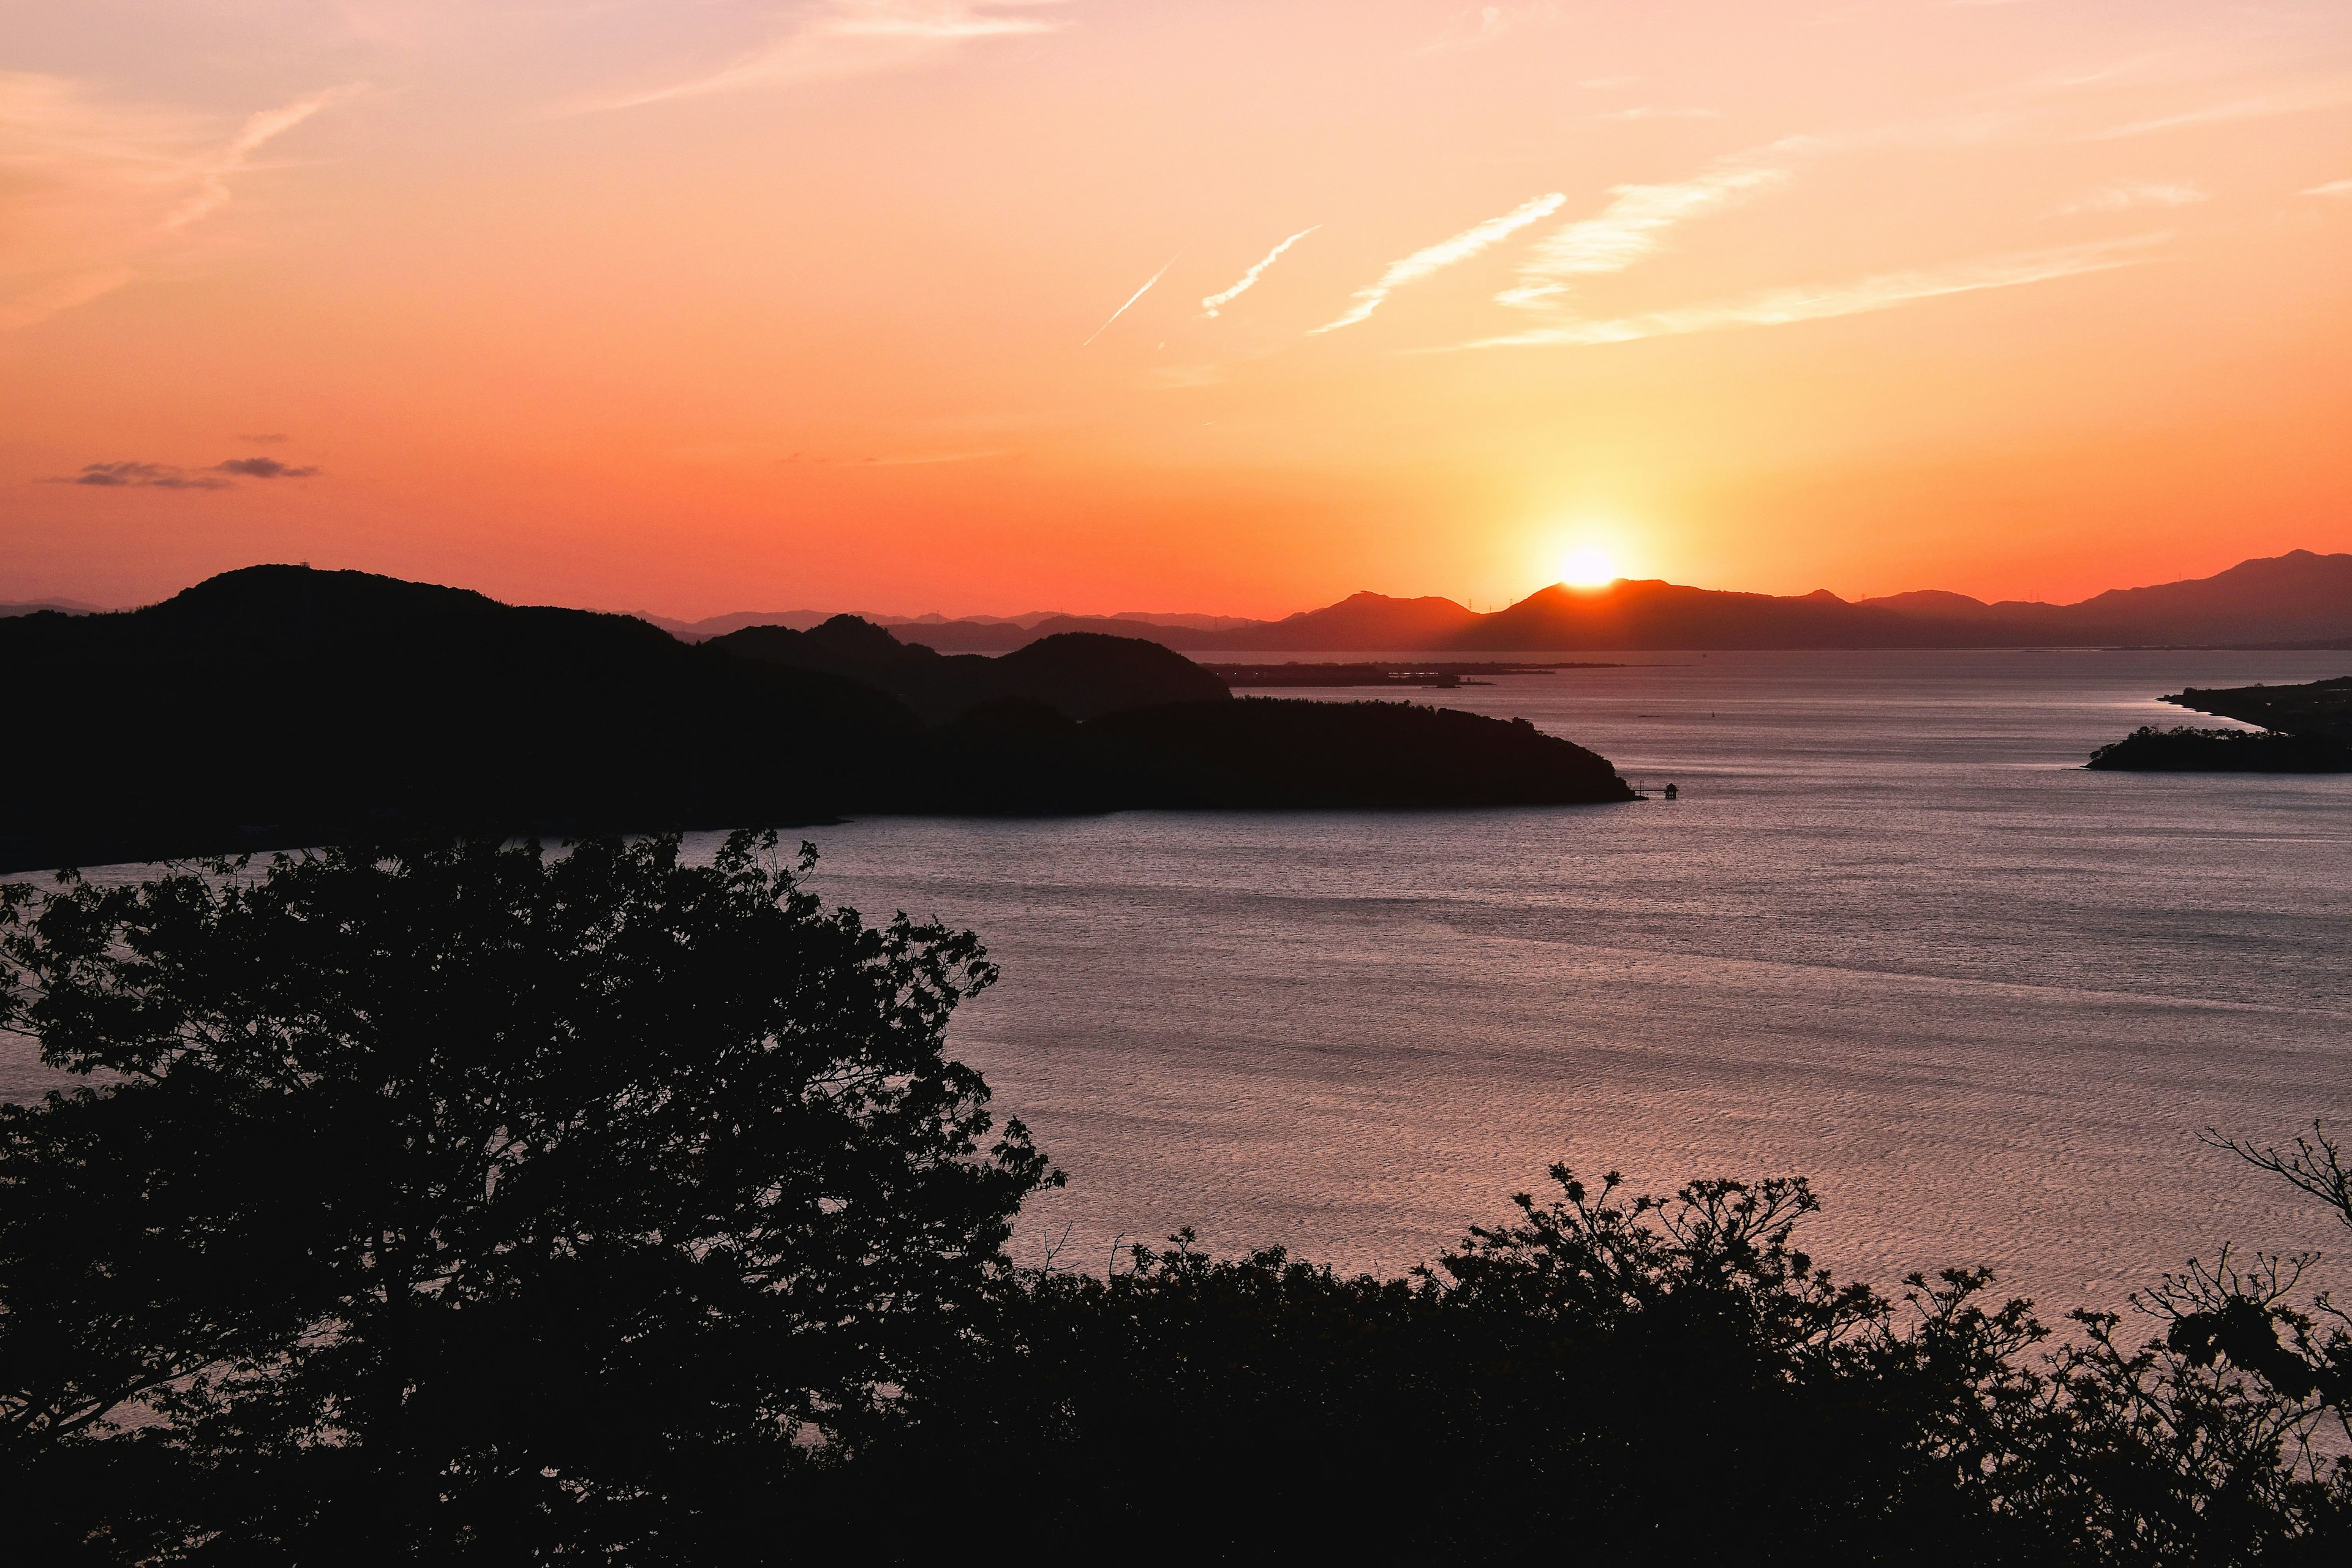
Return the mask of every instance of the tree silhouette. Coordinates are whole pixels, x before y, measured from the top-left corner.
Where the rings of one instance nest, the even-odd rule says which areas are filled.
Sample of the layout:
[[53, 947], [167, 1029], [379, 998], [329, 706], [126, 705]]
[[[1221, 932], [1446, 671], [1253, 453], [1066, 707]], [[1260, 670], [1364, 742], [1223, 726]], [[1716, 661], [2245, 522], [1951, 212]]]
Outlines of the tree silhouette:
[[583, 841], [563, 856], [481, 843], [184, 867], [143, 886], [0, 889], [7, 1025], [36, 1036], [49, 1064], [92, 1075], [92, 1086], [0, 1110], [0, 1401], [17, 1541], [131, 1559], [200, 1543], [237, 1561], [401, 1556], [511, 1562], [574, 1551], [687, 1557], [816, 1452], [838, 1459], [946, 1337], [999, 1264], [1011, 1215], [1052, 1173], [1016, 1121], [994, 1140], [980, 1076], [942, 1055], [950, 1009], [995, 978], [971, 933], [823, 909], [767, 837], [736, 835], [710, 867], [681, 864], [677, 839]]

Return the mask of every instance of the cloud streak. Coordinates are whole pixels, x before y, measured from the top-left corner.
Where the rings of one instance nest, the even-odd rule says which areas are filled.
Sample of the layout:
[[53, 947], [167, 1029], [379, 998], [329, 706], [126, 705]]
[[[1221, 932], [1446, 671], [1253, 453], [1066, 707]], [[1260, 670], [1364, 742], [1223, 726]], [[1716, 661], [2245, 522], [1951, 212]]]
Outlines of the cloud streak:
[[1150, 289], [1172, 265], [1176, 258], [1172, 256], [1169, 261], [1120, 306], [1082, 343], [1082, 347], [1088, 346]]
[[2352, 80], [2319, 83], [2276, 94], [2216, 104], [2114, 126], [2093, 133], [2086, 139], [2097, 141], [2125, 139], [2196, 126], [2225, 123], [2320, 110], [2352, 104]]
[[1262, 274], [1291, 247], [1321, 226], [1318, 225], [1298, 232], [1283, 240], [1261, 259], [1247, 269], [1238, 281], [1225, 290], [1202, 299], [1205, 319], [1217, 317], [1224, 305], [1228, 304], [1253, 287]]
[[230, 488], [231, 480], [202, 471], [193, 472], [176, 466], [134, 461], [89, 463], [77, 474], [44, 481], [95, 488], [150, 488], [173, 489], [217, 489]]
[[2147, 249], [2171, 237], [2162, 232], [2081, 246], [1981, 258], [1942, 268], [1879, 274], [1846, 282], [1773, 289], [1740, 299], [1602, 320], [1563, 321], [1528, 331], [1471, 342], [1456, 346], [1466, 349], [1569, 345], [1587, 346], [1743, 327], [1774, 326], [1878, 311], [1929, 299], [2028, 284], [2126, 267], [2148, 260]]
[[2119, 212], [2147, 206], [2175, 207], [2202, 203], [2210, 199], [2207, 194], [2193, 184], [2183, 182], [2138, 182], [2116, 184], [2093, 191], [2057, 209], [2061, 215]]
[[1811, 144], [1796, 139], [1720, 162], [1690, 180], [1671, 184], [1622, 185], [1612, 188], [1611, 204], [1596, 216], [1569, 224], [1536, 245], [1519, 268], [1517, 285], [1496, 296], [1498, 303], [1519, 309], [1538, 308], [1567, 292], [1576, 277], [1621, 271], [1663, 248], [1663, 233], [1676, 225], [1738, 204], [1784, 185], [1791, 176], [1790, 160]]
[[1591, 119], [1606, 121], [1635, 121], [1666, 120], [1714, 119], [1722, 118], [1720, 110], [1697, 106], [1673, 106], [1638, 105], [1619, 110], [1593, 114]]
[[111, 489], [131, 488], [184, 490], [231, 489], [236, 477], [264, 480], [317, 477], [323, 470], [312, 466], [297, 467], [266, 457], [227, 459], [205, 468], [193, 469], [175, 465], [128, 460], [86, 464], [77, 474], [50, 479], [40, 482]]
[[1506, 215], [1486, 221], [1391, 264], [1379, 281], [1353, 294], [1353, 306], [1338, 319], [1312, 330], [1309, 335], [1318, 335], [1359, 323], [1370, 318], [1392, 291], [1474, 256], [1558, 210], [1567, 200], [1563, 193], [1552, 193], [1532, 199]]
[[1462, 12], [1447, 33], [1423, 47], [1418, 53], [1425, 55], [1478, 48], [1528, 27], [1556, 26], [1562, 20], [1560, 5], [1549, 0], [1509, 5], [1488, 5]]
[[202, 174], [198, 189], [163, 223], [166, 230], [179, 229], [198, 221], [228, 203], [232, 197], [227, 177], [242, 170], [253, 154], [272, 139], [290, 131], [354, 89], [345, 86], [313, 93], [284, 106], [252, 114], [220, 154]]
[[29, 326], [122, 288], [158, 263], [186, 253], [195, 242], [189, 232], [232, 200], [232, 178], [248, 170], [260, 148], [356, 89], [333, 88], [247, 117], [224, 142], [216, 121], [152, 106], [105, 102], [65, 78], [0, 72], [0, 187], [8, 193], [9, 265], [0, 285], [0, 331]]
[[800, 23], [770, 44], [717, 70], [660, 87], [573, 107], [592, 111], [626, 109], [745, 89], [906, 68], [977, 40], [1045, 34], [1060, 30], [1058, 22], [1021, 13], [1062, 0], [829, 0], [804, 11]]
[[294, 466], [268, 457], [253, 457], [226, 460], [214, 466], [213, 472], [262, 479], [314, 478], [323, 470], [314, 466]]
[[2298, 194], [2307, 195], [2327, 197], [2352, 197], [2352, 177], [2308, 188]]

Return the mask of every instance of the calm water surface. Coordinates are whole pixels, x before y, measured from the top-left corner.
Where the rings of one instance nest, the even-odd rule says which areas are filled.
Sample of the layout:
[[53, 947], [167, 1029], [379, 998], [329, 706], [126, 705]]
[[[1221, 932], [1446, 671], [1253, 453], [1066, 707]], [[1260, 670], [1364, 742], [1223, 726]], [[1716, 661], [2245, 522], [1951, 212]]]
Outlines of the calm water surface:
[[[1117, 1237], [1154, 1240], [1188, 1223], [1219, 1250], [1274, 1243], [1352, 1268], [1420, 1262], [1542, 1180], [1553, 1160], [1668, 1186], [1696, 1174], [1810, 1173], [1830, 1205], [1812, 1234], [1817, 1256], [1886, 1286], [1912, 1268], [1984, 1261], [2052, 1307], [2107, 1302], [2223, 1239], [2278, 1249], [2343, 1244], [2311, 1207], [2195, 1140], [2201, 1127], [2280, 1138], [2318, 1116], [2352, 1125], [2352, 779], [2084, 773], [2084, 754], [2137, 724], [2183, 720], [2154, 696], [2190, 684], [2299, 681], [2352, 670], [2347, 653], [1876, 653], [1628, 655], [1639, 667], [1510, 679], [1442, 695], [1444, 704], [1527, 718], [1607, 754], [1640, 786], [1682, 785], [1677, 803], [1439, 814], [1125, 815], [1055, 821], [870, 820], [819, 830], [821, 891], [878, 917], [897, 908], [977, 927], [1005, 972], [1002, 984], [960, 1014], [952, 1040], [1071, 1176], [1024, 1216], [1015, 1250], [1099, 1269]], [[19, 1052], [0, 1055], [0, 1096], [30, 1092], [51, 1080]]]
[[2317, 1212], [2195, 1140], [2200, 1127], [2283, 1137], [2318, 1115], [2352, 1124], [2352, 778], [2130, 776], [2081, 772], [2087, 751], [2141, 723], [2184, 720], [2154, 696], [2186, 685], [2304, 680], [2352, 670], [2345, 653], [1641, 654], [1644, 667], [1511, 679], [1443, 695], [1444, 704], [1525, 717], [1609, 755], [1637, 785], [1681, 784], [1677, 803], [1445, 814], [1128, 815], [1076, 821], [873, 820], [817, 831], [822, 891], [875, 914], [899, 908], [977, 927], [1005, 970], [1003, 983], [959, 1016], [955, 1042], [1071, 1176], [1027, 1215], [1015, 1246], [1028, 1260], [1068, 1229], [1063, 1258], [1098, 1269], [1117, 1236], [1155, 1240], [1185, 1223], [1221, 1250], [1276, 1242], [1353, 1268], [1410, 1266], [1540, 1184], [1552, 1160], [1670, 1185], [1695, 1174], [1808, 1173], [1829, 1202], [1813, 1235], [1819, 1255], [1886, 1285], [1912, 1268], [1981, 1260], [2053, 1306], [2107, 1301], [2225, 1238], [2272, 1248], [2338, 1245]]

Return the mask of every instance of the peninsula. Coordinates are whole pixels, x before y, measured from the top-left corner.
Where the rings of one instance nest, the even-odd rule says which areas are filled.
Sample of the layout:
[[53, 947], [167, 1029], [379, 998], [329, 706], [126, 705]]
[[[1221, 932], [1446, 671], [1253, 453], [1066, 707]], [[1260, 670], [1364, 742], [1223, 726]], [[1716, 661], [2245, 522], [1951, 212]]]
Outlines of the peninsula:
[[2352, 676], [2283, 687], [2256, 686], [2231, 689], [2189, 689], [2162, 700], [2195, 710], [2263, 727], [2252, 730], [2146, 726], [2095, 752], [2086, 766], [2101, 771], [2308, 773], [2352, 773]]
[[1620, 802], [1636, 798], [1606, 759], [1530, 725], [1406, 703], [1234, 699], [1224, 682], [1160, 645], [1097, 634], [1044, 635], [1001, 659], [942, 656], [848, 616], [801, 632], [761, 626], [691, 646], [633, 616], [502, 605], [477, 593], [364, 574], [270, 564], [226, 573], [143, 610], [88, 616], [45, 611], [0, 619], [0, 659], [14, 674], [14, 731], [34, 742], [0, 778], [0, 870], [455, 831], [556, 834], [832, 821], [851, 814], [1063, 813], [1126, 809], [1444, 807]]

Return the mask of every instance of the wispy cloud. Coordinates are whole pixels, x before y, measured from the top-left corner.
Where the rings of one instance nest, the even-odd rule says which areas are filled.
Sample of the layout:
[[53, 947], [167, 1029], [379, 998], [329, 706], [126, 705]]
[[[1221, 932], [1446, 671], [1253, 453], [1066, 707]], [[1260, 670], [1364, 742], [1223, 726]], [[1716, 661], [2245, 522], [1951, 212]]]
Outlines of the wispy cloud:
[[188, 253], [192, 230], [232, 200], [232, 178], [251, 169], [259, 149], [356, 89], [332, 88], [249, 116], [224, 139], [222, 124], [214, 119], [152, 106], [107, 101], [65, 78], [0, 72], [0, 184], [8, 190], [9, 256], [0, 273], [0, 331], [27, 326], [118, 289], [154, 267]]
[[1018, 455], [1014, 448], [994, 447], [991, 448], [875, 458], [866, 459], [870, 465], [885, 467], [920, 467], [988, 460]]
[[1474, 256], [1558, 210], [1566, 202], [1563, 193], [1551, 193], [1528, 201], [1507, 215], [1489, 220], [1392, 263], [1375, 284], [1355, 292], [1351, 308], [1337, 320], [1312, 330], [1311, 336], [1359, 323], [1370, 317], [1393, 290]]
[[2113, 126], [2092, 133], [2088, 140], [2116, 140], [2187, 128], [2315, 111], [2352, 104], [2352, 81], [2339, 80], [2311, 84], [2292, 90], [2229, 101]]
[[1223, 307], [1253, 287], [1262, 274], [1291, 247], [1318, 228], [1319, 225], [1294, 234], [1278, 244], [1262, 258], [1247, 269], [1238, 281], [1225, 290], [1203, 299], [1204, 319], [1217, 317]]
[[296, 467], [265, 457], [229, 459], [205, 468], [190, 468], [176, 465], [129, 460], [86, 464], [78, 473], [41, 481], [96, 488], [133, 488], [183, 490], [228, 489], [236, 478], [265, 479], [313, 478], [323, 471], [315, 467]]
[[165, 230], [182, 228], [210, 215], [232, 199], [227, 178], [244, 168], [253, 154], [272, 139], [296, 127], [353, 89], [349, 85], [314, 93], [279, 108], [252, 114], [215, 160], [203, 171], [197, 189], [163, 221]]
[[1700, 107], [1684, 107], [1641, 105], [1595, 114], [1590, 117], [1595, 120], [1609, 121], [1634, 121], [1662, 120], [1713, 119], [1721, 117], [1721, 110]]
[[2299, 194], [2307, 195], [2328, 197], [2352, 197], [2352, 177], [2308, 188]]
[[1576, 276], [1618, 272], [1662, 248], [1664, 232], [1675, 225], [1738, 204], [1787, 184], [1794, 158], [1813, 145], [1803, 139], [1793, 139], [1720, 161], [1693, 179], [1671, 184], [1614, 186], [1611, 204], [1595, 216], [1572, 222], [1537, 244], [1520, 267], [1517, 285], [1496, 296], [1499, 303], [1523, 309], [1542, 306], [1566, 292]]
[[1421, 54], [1437, 54], [1480, 47], [1531, 27], [1557, 25], [1561, 19], [1561, 8], [1556, 2], [1512, 5], [1490, 5], [1467, 9], [1457, 16], [1446, 32], [1422, 47]]
[[1176, 258], [1172, 258], [1111, 314], [1080, 346], [1087, 346], [1139, 300], [1154, 286], [1172, 265]]
[[1063, 0], [824, 0], [801, 8], [797, 23], [771, 43], [719, 68], [662, 86], [572, 106], [575, 110], [616, 110], [763, 87], [905, 68], [978, 40], [1053, 33], [1060, 23], [1027, 13]]
[[151, 488], [173, 489], [215, 489], [229, 488], [230, 479], [200, 471], [193, 471], [175, 466], [136, 461], [116, 461], [88, 464], [76, 474], [44, 481], [100, 488]]
[[1459, 344], [1463, 348], [1601, 344], [1742, 327], [1773, 326], [1884, 310], [1916, 301], [1963, 293], [2013, 287], [2129, 266], [2150, 259], [2147, 249], [2169, 237], [2168, 233], [2155, 233], [2093, 244], [1976, 259], [1941, 268], [1880, 274], [1844, 282], [1780, 289], [1743, 298], [1610, 319], [1561, 321], [1532, 331]]
[[2185, 182], [2138, 182], [2119, 184], [2093, 190], [2057, 209], [2061, 215], [2117, 212], [2144, 207], [2175, 207], [2203, 203], [2210, 197], [2195, 184]]
[[137, 277], [136, 269], [126, 265], [97, 266], [70, 271], [67, 275], [20, 284], [0, 303], [0, 332], [29, 326], [100, 297], [128, 284]]
[[293, 466], [268, 456], [228, 459], [214, 466], [213, 472], [262, 479], [314, 478], [323, 470], [314, 466]]

